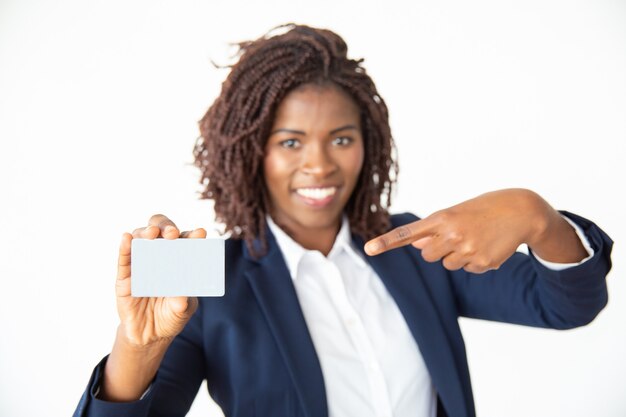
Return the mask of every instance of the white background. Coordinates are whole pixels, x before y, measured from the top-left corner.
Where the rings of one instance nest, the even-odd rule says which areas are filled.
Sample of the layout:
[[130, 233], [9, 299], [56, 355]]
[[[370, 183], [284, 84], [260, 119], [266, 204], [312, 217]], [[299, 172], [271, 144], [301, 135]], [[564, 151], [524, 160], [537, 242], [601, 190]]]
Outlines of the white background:
[[[366, 57], [365, 64], [390, 108], [392, 126], [399, 150], [401, 173], [393, 211], [409, 210], [423, 216], [486, 191], [507, 187], [526, 187], [536, 190], [555, 206], [592, 218], [615, 239], [614, 268], [608, 279], [610, 304], [587, 328], [560, 332], [462, 319], [479, 416], [626, 416], [626, 324], [625, 252], [622, 243], [626, 238], [624, 192], [626, 136], [626, 2], [605, 0], [457, 1], [368, 2], [360, 1], [69, 1], [0, 0], [0, 280], [0, 416], [70, 416], [94, 366], [111, 347], [117, 322], [113, 293], [117, 247], [121, 234], [144, 224], [151, 213], [166, 212], [184, 229], [201, 226], [213, 230], [211, 204], [197, 200], [197, 173], [189, 164], [198, 121], [218, 93], [226, 70], [215, 70], [210, 62], [229, 63], [229, 42], [255, 38], [277, 24], [292, 21], [331, 28], [347, 39], [352, 57]], [[190, 415], [220, 416], [203, 386]]]

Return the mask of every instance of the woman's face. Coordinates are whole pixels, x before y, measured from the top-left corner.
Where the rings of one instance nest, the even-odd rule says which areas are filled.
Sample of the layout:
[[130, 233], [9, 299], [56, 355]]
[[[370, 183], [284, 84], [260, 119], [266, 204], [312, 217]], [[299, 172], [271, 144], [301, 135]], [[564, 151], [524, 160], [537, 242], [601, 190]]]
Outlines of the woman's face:
[[270, 213], [275, 222], [293, 231], [305, 232], [338, 227], [344, 209], [356, 185], [364, 161], [364, 151], [359, 109], [354, 101], [345, 93], [333, 86], [305, 85], [289, 93], [279, 105], [270, 135], [265, 149], [264, 176], [270, 199]]

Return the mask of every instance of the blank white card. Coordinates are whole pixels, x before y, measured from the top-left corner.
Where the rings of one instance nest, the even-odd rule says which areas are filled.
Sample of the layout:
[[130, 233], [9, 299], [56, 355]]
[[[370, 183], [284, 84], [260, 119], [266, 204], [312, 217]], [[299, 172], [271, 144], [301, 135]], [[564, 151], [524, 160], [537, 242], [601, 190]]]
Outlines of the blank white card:
[[207, 239], [133, 239], [131, 250], [131, 294], [135, 297], [203, 296], [223, 296], [225, 291], [225, 260], [224, 240], [219, 238]]

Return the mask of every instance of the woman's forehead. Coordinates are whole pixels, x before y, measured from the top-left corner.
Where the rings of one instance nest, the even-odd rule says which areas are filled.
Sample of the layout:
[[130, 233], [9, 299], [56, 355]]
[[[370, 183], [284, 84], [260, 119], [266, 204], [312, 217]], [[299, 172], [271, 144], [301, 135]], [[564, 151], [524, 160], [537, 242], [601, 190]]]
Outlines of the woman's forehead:
[[360, 112], [356, 103], [349, 95], [338, 88], [331, 85], [322, 86], [312, 85], [305, 85], [291, 92], [282, 100], [277, 109], [274, 122], [274, 125], [285, 123], [296, 123], [317, 122], [322, 121], [328, 123], [358, 123]]

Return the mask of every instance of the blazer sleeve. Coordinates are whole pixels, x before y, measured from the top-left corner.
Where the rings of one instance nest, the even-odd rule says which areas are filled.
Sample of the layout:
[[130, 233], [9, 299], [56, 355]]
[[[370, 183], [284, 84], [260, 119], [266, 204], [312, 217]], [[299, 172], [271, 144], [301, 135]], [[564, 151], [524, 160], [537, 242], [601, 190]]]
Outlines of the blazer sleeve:
[[551, 270], [539, 262], [532, 254], [516, 253], [503, 264], [499, 269], [482, 274], [472, 274], [462, 270], [451, 272], [451, 281], [457, 303], [459, 315], [467, 317], [556, 329], [567, 329], [584, 325], [592, 321], [608, 302], [608, 296], [605, 278], [611, 267], [610, 256], [613, 242], [606, 233], [589, 220], [571, 213], [562, 211], [561, 214], [567, 217], [581, 227], [595, 252], [593, 257], [581, 264], [561, 271]]
[[72, 417], [103, 417], [107, 416], [128, 417], [171, 416], [171, 417], [184, 416], [188, 411], [205, 376], [206, 367], [202, 345], [201, 302], [199, 308], [184, 329], [172, 342], [149, 389], [140, 400], [132, 402], [118, 403], [104, 401], [96, 398], [96, 394], [101, 381], [102, 374], [108, 357], [104, 358], [96, 367]]

